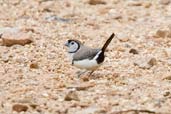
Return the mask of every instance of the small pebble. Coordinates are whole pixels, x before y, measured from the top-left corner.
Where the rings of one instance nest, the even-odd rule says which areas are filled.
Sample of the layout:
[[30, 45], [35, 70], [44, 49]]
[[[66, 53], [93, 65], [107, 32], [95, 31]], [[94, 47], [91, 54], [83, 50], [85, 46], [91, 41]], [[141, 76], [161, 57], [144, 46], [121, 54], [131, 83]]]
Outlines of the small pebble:
[[9, 60], [9, 56], [7, 55], [1, 55], [1, 58], [3, 62], [7, 63]]
[[163, 96], [166, 97], [170, 95], [170, 92], [168, 91], [164, 93]]
[[106, 2], [102, 0], [89, 0], [88, 4], [89, 3], [91, 5], [104, 4], [106, 4]]
[[76, 91], [74, 90], [72, 90], [68, 92], [64, 99], [66, 100], [64, 101], [69, 101], [73, 100], [78, 101], [80, 100], [78, 96]]
[[171, 1], [171, 0], [160, 0], [159, 3], [163, 5], [169, 5]]
[[149, 65], [153, 66], [157, 64], [157, 60], [155, 58], [151, 58], [148, 62]]
[[6, 28], [2, 34], [2, 44], [6, 46], [10, 46], [18, 44], [19, 45], [23, 45], [23, 46], [32, 42], [32, 40], [30, 36], [26, 33], [25, 33], [18, 29], [11, 28], [9, 29], [6, 30]]
[[129, 41], [129, 36], [123, 33], [118, 33], [117, 35], [118, 39], [122, 42], [126, 42]]
[[135, 49], [130, 49], [129, 53], [136, 54], [138, 54], [138, 51]]
[[14, 104], [12, 108], [14, 112], [15, 111], [19, 113], [23, 111], [26, 112], [28, 110], [28, 106], [23, 104], [15, 104], [15, 106]]
[[156, 38], [165, 38], [167, 34], [168, 31], [164, 30], [157, 30], [156, 34], [155, 35]]
[[138, 1], [134, 0], [136, 1], [130, 1], [128, 2], [128, 6], [142, 6], [143, 4], [143, 2], [142, 1]]
[[151, 57], [142, 57], [144, 56], [140, 57], [136, 58], [136, 59], [134, 63], [134, 65], [140, 66], [139, 67], [144, 69], [148, 69], [157, 64], [157, 60], [155, 58]]
[[39, 68], [38, 63], [34, 63], [36, 62], [30, 64], [30, 68], [34, 69], [38, 69]]

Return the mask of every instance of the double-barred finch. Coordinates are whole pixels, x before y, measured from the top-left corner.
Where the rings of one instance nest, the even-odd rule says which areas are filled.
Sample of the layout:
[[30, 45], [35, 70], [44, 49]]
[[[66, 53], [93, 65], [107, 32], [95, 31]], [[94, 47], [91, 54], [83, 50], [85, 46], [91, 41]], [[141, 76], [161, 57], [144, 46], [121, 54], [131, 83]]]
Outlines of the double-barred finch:
[[[68, 52], [70, 57], [72, 61], [72, 65], [73, 65], [81, 69], [85, 69], [91, 71], [90, 75], [103, 63], [105, 58], [104, 53], [109, 44], [114, 37], [115, 36], [114, 32], [108, 39], [105, 43], [101, 49], [94, 49], [84, 45], [79, 41], [77, 40], [69, 40], [65, 43], [65, 46], [69, 47], [68, 48]], [[81, 75], [80, 73], [79, 77]]]

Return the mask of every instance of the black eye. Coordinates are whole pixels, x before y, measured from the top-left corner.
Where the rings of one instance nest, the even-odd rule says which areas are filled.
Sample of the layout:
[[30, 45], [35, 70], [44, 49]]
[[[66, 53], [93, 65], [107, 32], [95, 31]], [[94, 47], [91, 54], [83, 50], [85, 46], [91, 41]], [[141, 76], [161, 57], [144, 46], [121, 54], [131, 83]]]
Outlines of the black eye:
[[74, 42], [71, 42], [71, 45], [74, 45]]

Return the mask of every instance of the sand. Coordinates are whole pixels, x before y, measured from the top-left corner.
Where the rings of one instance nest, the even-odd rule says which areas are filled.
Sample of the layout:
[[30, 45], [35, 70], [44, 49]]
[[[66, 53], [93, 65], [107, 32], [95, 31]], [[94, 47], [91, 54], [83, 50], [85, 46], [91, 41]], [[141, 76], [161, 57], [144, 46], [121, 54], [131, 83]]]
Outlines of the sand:
[[[166, 114], [171, 112], [171, 1], [167, 0], [100, 0], [91, 1], [87, 0], [0, 0], [0, 32], [2, 33], [5, 28], [17, 28], [29, 34], [34, 41], [30, 44], [23, 45], [4, 46], [0, 38], [0, 114], [89, 114]], [[64, 44], [68, 39], [76, 39], [93, 48], [102, 47], [107, 38], [113, 33], [117, 34], [109, 46], [105, 54], [106, 58], [104, 64], [90, 77], [87, 73], [78, 78], [76, 73], [80, 70], [71, 65], [71, 62], [67, 56], [67, 50]]]

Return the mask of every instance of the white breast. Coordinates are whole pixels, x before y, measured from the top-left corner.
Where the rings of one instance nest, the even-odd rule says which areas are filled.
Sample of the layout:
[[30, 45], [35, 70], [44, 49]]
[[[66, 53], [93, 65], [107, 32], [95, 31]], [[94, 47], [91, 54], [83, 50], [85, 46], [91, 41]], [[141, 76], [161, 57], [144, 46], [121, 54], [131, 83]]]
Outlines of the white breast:
[[73, 60], [73, 57], [75, 53], [69, 53], [68, 56], [71, 61]]
[[85, 60], [73, 61], [74, 64], [73, 65], [81, 69], [93, 70], [97, 69], [100, 65], [100, 63], [99, 65], [95, 59], [90, 60], [88, 59], [83, 59]]

